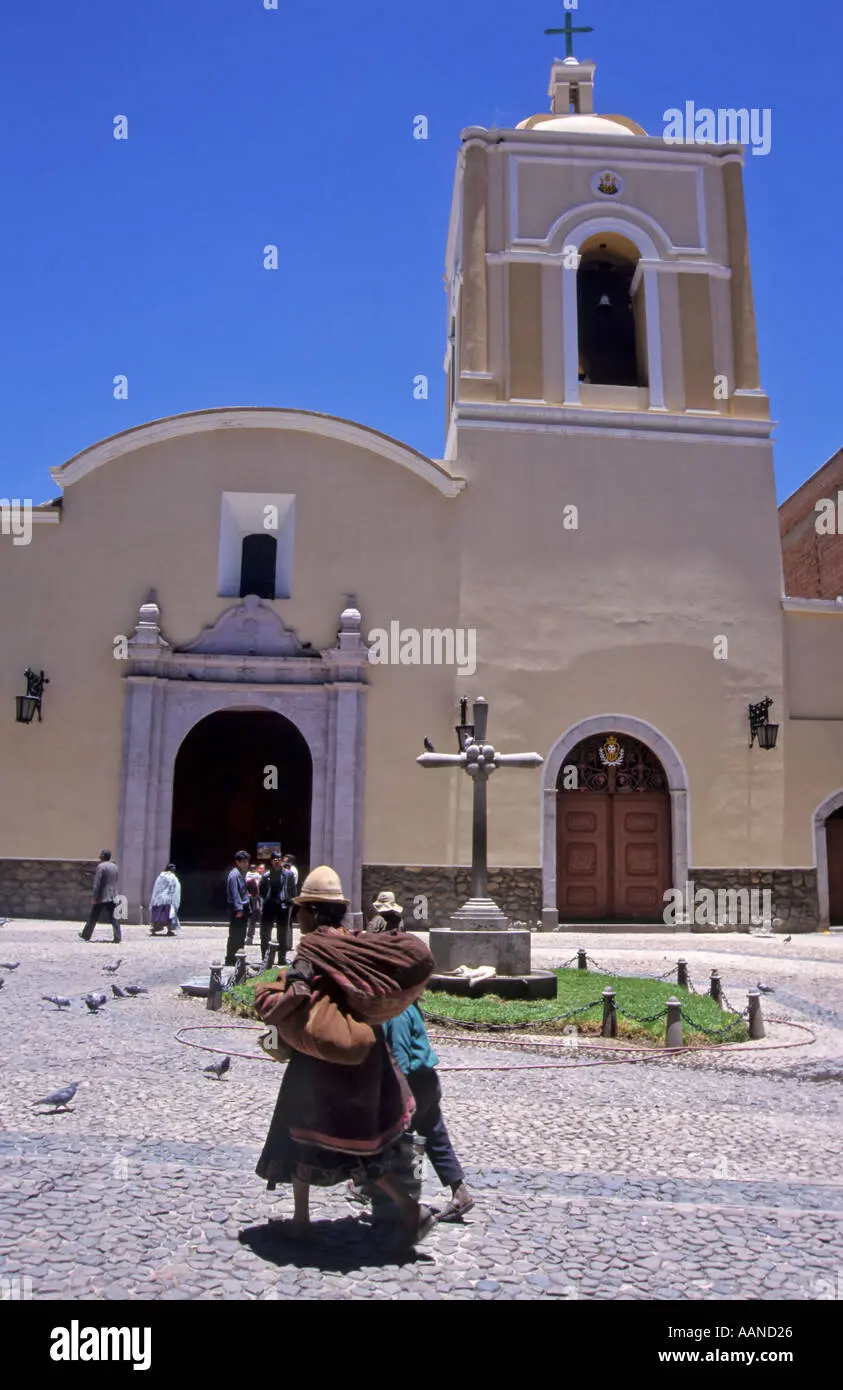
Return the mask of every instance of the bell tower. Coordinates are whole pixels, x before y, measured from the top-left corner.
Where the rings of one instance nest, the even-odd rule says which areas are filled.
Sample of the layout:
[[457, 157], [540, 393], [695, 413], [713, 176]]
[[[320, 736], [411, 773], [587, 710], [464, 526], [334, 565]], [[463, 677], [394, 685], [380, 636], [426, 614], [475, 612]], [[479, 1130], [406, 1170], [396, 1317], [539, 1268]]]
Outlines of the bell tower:
[[742, 179], [743, 148], [734, 144], [667, 143], [628, 117], [595, 113], [595, 63], [570, 56], [551, 64], [549, 112], [529, 117], [511, 131], [472, 127], [462, 132], [448, 241], [446, 280], [449, 304], [447, 457], [455, 457], [461, 427], [483, 420], [524, 420], [581, 428], [588, 420], [662, 430], [669, 428], [688, 434], [769, 435], [769, 403], [760, 386]]

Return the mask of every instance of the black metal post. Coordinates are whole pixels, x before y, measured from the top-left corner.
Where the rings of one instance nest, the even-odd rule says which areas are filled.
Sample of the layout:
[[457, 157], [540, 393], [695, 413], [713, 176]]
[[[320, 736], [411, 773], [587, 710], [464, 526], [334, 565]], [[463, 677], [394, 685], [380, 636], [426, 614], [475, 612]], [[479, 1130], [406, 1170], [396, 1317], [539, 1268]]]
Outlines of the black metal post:
[[618, 1027], [614, 988], [607, 987], [602, 991], [603, 1005], [602, 1036], [607, 1037], [617, 1037]]
[[206, 1003], [207, 1009], [215, 1011], [220, 1009], [222, 998], [222, 971], [223, 967], [221, 962], [212, 962], [210, 967], [209, 990]]
[[766, 1036], [761, 1007], [761, 999], [760, 992], [756, 989], [749, 989], [748, 994], [748, 1027], [750, 1040], [760, 1040]]
[[578, 948], [577, 956], [578, 968], [580, 970], [588, 970], [587, 955], [585, 948]]
[[665, 1041], [665, 1046], [670, 1048], [683, 1046], [681, 1011], [681, 1002], [673, 996], [666, 1001], [667, 1017]]
[[711, 971], [710, 988], [709, 992], [712, 999], [723, 1009], [722, 988], [722, 983], [718, 969], [715, 969]]
[[688, 974], [688, 969], [687, 962], [683, 959], [679, 959], [677, 963], [677, 982], [678, 986], [689, 989]]

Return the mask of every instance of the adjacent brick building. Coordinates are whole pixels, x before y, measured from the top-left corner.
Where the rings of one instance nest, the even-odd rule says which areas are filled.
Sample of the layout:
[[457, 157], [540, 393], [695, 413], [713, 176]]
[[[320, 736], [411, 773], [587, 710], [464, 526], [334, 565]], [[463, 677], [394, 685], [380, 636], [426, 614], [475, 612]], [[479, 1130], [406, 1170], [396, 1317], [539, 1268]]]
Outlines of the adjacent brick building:
[[[789, 498], [781, 506], [779, 511], [783, 558], [784, 592], [789, 597], [834, 599], [843, 594], [843, 526], [833, 534], [818, 534], [816, 525], [819, 515], [815, 504], [822, 499], [831, 499], [837, 511], [838, 493], [843, 493], [843, 448], [841, 448]], [[843, 507], [838, 514], [843, 518]]]

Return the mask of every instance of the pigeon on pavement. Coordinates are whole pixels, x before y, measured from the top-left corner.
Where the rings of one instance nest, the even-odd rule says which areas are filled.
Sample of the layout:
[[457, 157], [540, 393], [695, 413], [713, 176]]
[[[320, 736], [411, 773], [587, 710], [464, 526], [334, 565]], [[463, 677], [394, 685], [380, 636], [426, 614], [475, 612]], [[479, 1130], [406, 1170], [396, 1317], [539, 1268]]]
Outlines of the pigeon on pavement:
[[220, 1081], [231, 1065], [231, 1057], [226, 1055], [219, 1063], [212, 1063], [203, 1069], [205, 1073], [213, 1073]]
[[147, 988], [137, 985], [127, 985], [125, 988], [125, 993], [131, 996], [136, 996], [142, 994], [149, 993]]
[[90, 993], [84, 997], [84, 1001], [90, 1012], [95, 1013], [107, 1002], [107, 996], [100, 993]]
[[69, 1008], [71, 1004], [71, 1000], [69, 998], [57, 996], [42, 996], [43, 1000], [53, 1003], [60, 1011], [63, 1008]]
[[58, 1109], [60, 1108], [67, 1109], [77, 1090], [80, 1083], [75, 1081], [65, 1087], [40, 1100], [32, 1103], [35, 1105], [52, 1105]]
[[103, 972], [105, 973], [114, 974], [120, 967], [123, 958], [119, 958], [115, 963], [103, 966]]
[[435, 752], [434, 746], [429, 738], [425, 736], [423, 741], [425, 750], [429, 752]]
[[112, 983], [110, 987], [113, 995], [116, 998], [125, 998], [125, 992], [119, 987], [116, 984]]
[[0, 969], [5, 969], [11, 971], [15, 970], [19, 967], [20, 963], [20, 962], [13, 963], [0, 963]]
[[787, 935], [784, 939], [784, 944], [786, 944], [790, 943], [792, 939], [791, 935]]
[[1, 990], [5, 983], [5, 977], [0, 977], [0, 988]]
[[765, 993], [774, 993], [775, 991], [773, 987], [763, 984], [759, 981], [757, 981], [757, 988], [760, 992]]

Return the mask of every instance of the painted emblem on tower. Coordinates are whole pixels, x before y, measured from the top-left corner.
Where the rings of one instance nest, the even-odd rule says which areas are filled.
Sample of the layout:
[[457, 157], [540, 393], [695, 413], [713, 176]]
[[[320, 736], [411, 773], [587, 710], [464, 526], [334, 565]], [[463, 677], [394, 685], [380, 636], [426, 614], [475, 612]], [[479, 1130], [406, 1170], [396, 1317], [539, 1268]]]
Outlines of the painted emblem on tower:
[[625, 753], [616, 736], [609, 734], [599, 751], [600, 761], [605, 766], [621, 767], [624, 759]]
[[620, 176], [611, 170], [603, 170], [593, 176], [591, 183], [592, 192], [608, 197], [615, 197], [623, 191], [624, 183]]

